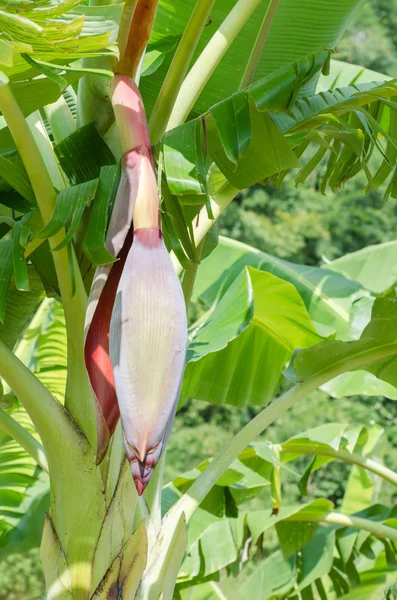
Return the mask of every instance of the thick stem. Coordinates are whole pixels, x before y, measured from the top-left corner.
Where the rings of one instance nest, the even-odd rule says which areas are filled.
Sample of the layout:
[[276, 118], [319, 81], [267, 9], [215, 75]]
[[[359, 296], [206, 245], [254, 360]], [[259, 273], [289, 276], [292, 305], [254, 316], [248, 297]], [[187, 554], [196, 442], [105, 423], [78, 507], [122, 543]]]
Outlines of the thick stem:
[[120, 22], [118, 34], [117, 43], [119, 50], [120, 61], [123, 60], [125, 55], [132, 21], [136, 7], [138, 3], [138, 0], [127, 0], [124, 4], [124, 6]]
[[397, 529], [363, 518], [353, 516], [349, 516], [335, 512], [331, 512], [326, 515], [321, 514], [317, 515], [308, 512], [306, 516], [304, 512], [300, 514], [298, 513], [286, 519], [286, 521], [299, 521], [318, 522], [345, 527], [350, 527], [355, 529], [367, 531], [379, 538], [391, 540], [395, 542], [397, 541]]
[[209, 42], [189, 72], [182, 85], [176, 101], [168, 124], [167, 129], [171, 129], [178, 126], [185, 121], [206, 84], [224, 55], [261, 0], [239, 0]]
[[[138, 1], [132, 12], [127, 41], [122, 40], [123, 52], [120, 57], [120, 61], [116, 67], [115, 72], [128, 76], [134, 79], [137, 73], [140, 63], [142, 57], [151, 34], [153, 24], [159, 0], [138, 0]], [[127, 23], [122, 26], [126, 28]], [[125, 36], [125, 31], [121, 34]], [[131, 5], [130, 10], [133, 10]]]
[[0, 408], [0, 428], [17, 442], [37, 463], [42, 469], [48, 472], [48, 462], [43, 447], [29, 432], [10, 416], [7, 412]]
[[174, 56], [153, 109], [149, 123], [149, 130], [153, 145], [162, 137], [165, 131], [174, 105], [183, 81], [185, 77], [203, 30], [207, 22], [215, 0], [198, 0]]
[[362, 368], [380, 359], [397, 354], [397, 344], [390, 344], [385, 346], [364, 351], [346, 359], [340, 360], [329, 367], [310, 377], [304, 382], [297, 385], [275, 400], [240, 431], [218, 455], [195, 481], [188, 491], [178, 502], [172, 510], [178, 510], [184, 512], [188, 521], [209, 492], [230, 465], [249, 444], [273, 422], [295, 404], [322, 385], [343, 373]]
[[[240, 192], [230, 184], [228, 184], [210, 200], [212, 212], [214, 219], [209, 219], [207, 207], [203, 207], [200, 211], [198, 218], [196, 217], [193, 223], [195, 247], [198, 247], [216, 221], [238, 193]], [[182, 272], [183, 268], [180, 264], [175, 255], [171, 252], [171, 257], [176, 271], [178, 275]]]
[[[188, 314], [188, 312], [191, 299], [194, 287], [194, 285], [198, 269], [200, 263], [192, 261], [186, 269], [184, 273], [182, 283], [182, 287], [186, 306], [186, 310]], [[196, 248], [198, 261], [200, 259], [205, 240], [205, 237]]]
[[296, 445], [293, 441], [277, 446], [281, 453], [294, 453], [310, 454], [330, 457], [350, 464], [354, 464], [368, 470], [397, 486], [397, 474], [383, 465], [369, 458], [361, 456], [357, 454], [349, 452], [345, 450], [335, 450], [331, 448], [314, 448], [312, 444], [297, 443]]
[[257, 37], [248, 62], [240, 85], [240, 89], [244, 89], [250, 85], [254, 76], [266, 41], [279, 4], [280, 0], [271, 0], [264, 17], [262, 25]]
[[[64, 308], [68, 339], [68, 370], [69, 376], [65, 403], [67, 408], [86, 434], [91, 444], [95, 447], [96, 443], [96, 428], [93, 402], [87, 376], [85, 371], [83, 354], [84, 342], [84, 326], [87, 298], [78, 264], [72, 250], [74, 266], [76, 291], [73, 296], [72, 283], [68, 257], [68, 250], [66, 248], [53, 253], [53, 256]], [[49, 222], [54, 211], [57, 194], [39, 149], [8, 84], [8, 80], [3, 76], [0, 85], [0, 109], [6, 120], [31, 182], [44, 224]], [[64, 233], [62, 230], [49, 239], [51, 250], [63, 241]]]

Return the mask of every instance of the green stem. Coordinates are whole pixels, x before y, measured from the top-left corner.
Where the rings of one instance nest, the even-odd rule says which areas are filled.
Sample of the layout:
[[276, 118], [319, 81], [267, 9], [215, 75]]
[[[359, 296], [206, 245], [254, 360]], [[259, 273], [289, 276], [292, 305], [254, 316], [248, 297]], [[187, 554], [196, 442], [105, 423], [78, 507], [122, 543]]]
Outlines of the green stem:
[[0, 408], [0, 428], [17, 442], [37, 463], [42, 469], [48, 472], [48, 462], [43, 447], [29, 432], [10, 416], [7, 412]]
[[138, 0], [133, 9], [127, 30], [127, 21], [123, 26], [123, 39], [119, 40], [122, 45], [122, 51], [120, 54], [120, 59], [114, 70], [115, 73], [126, 75], [134, 80], [138, 80], [143, 57], [148, 42], [150, 38], [159, 0]]
[[189, 72], [182, 85], [176, 101], [168, 124], [167, 129], [171, 129], [179, 125], [184, 122], [192, 109], [195, 103], [217, 66], [232, 43], [240, 31], [256, 8], [260, 4], [261, 0], [239, 0], [230, 12], [217, 31], [211, 39]]
[[309, 513], [306, 516], [304, 512], [287, 518], [286, 521], [299, 521], [318, 522], [345, 527], [350, 527], [361, 530], [367, 531], [379, 538], [384, 539], [388, 539], [397, 542], [397, 529], [375, 522], [363, 518], [352, 516], [348, 516], [341, 513], [331, 512], [326, 515], [322, 514], [317, 515]]
[[[191, 261], [189, 265], [185, 270], [182, 282], [182, 286], [186, 307], [186, 311], [188, 312], [191, 299], [194, 287], [194, 285], [198, 269], [200, 263]], [[198, 261], [199, 261], [201, 256], [203, 247], [205, 242], [205, 237], [199, 244], [196, 249]]]
[[163, 484], [165, 461], [166, 452], [164, 451], [157, 465], [153, 475], [145, 492], [144, 496], [149, 513], [155, 529], [157, 533], [160, 531], [161, 523], [161, 496]]
[[287, 443], [277, 446], [282, 453], [294, 453], [310, 454], [330, 457], [337, 460], [341, 460], [347, 463], [357, 465], [370, 471], [397, 486], [397, 474], [383, 465], [369, 458], [361, 456], [357, 454], [349, 452], [345, 450], [335, 450], [331, 448], [317, 448], [310, 444], [286, 442]]
[[[91, 391], [84, 365], [84, 326], [87, 298], [78, 264], [73, 251], [76, 292], [73, 294], [67, 247], [54, 253], [53, 256], [64, 308], [68, 339], [68, 381], [65, 405], [87, 436], [92, 446], [96, 446], [96, 424]], [[57, 193], [54, 187], [44, 161], [29, 127], [16, 101], [8, 84], [8, 79], [3, 76], [0, 82], [0, 109], [6, 120], [31, 182], [44, 224], [49, 222], [54, 211]], [[64, 233], [62, 230], [49, 239], [50, 247], [54, 248], [63, 241]]]
[[264, 17], [263, 22], [254, 45], [245, 71], [240, 85], [240, 89], [244, 89], [250, 85], [254, 76], [266, 41], [279, 4], [280, 0], [271, 0]]
[[391, 344], [380, 347], [363, 351], [351, 357], [343, 359], [315, 374], [302, 383], [297, 385], [275, 400], [243, 428], [218, 455], [195, 481], [186, 494], [178, 501], [173, 510], [179, 510], [184, 512], [188, 521], [209, 492], [229, 466], [250, 443], [272, 423], [290, 408], [322, 385], [343, 373], [357, 369], [361, 369], [377, 360], [396, 354], [397, 350], [397, 344]]
[[[64, 426], [64, 422], [65, 416], [63, 407], [52, 395], [49, 391], [17, 357], [0, 341], [0, 375], [7, 383], [24, 407], [31, 418], [42, 440], [44, 447], [49, 455], [49, 450], [56, 439], [63, 438], [65, 433]], [[8, 426], [12, 425], [8, 420]]]
[[149, 554], [154, 547], [157, 540], [159, 530], [156, 527], [149, 509], [149, 507], [146, 501], [145, 496], [140, 496], [137, 503], [134, 516], [134, 522], [133, 529], [135, 530], [143, 520], [145, 524], [146, 529], [148, 542]]
[[215, 0], [198, 0], [174, 56], [153, 109], [149, 123], [149, 130], [152, 143], [155, 144], [163, 135], [166, 130], [170, 116], [180, 89], [189, 67], [195, 50], [208, 19]]
[[123, 11], [121, 16], [118, 34], [117, 43], [119, 50], [120, 60], [122, 60], [125, 55], [126, 50], [128, 42], [129, 33], [135, 9], [138, 3], [138, 0], [127, 0], [124, 4]]
[[[200, 212], [197, 220], [197, 216], [193, 222], [194, 238], [196, 247], [198, 247], [218, 218], [239, 192], [239, 190], [235, 188], [230, 184], [227, 184], [224, 188], [217, 193], [214, 197], [210, 199], [212, 214], [213, 212], [214, 219], [209, 219], [207, 207], [203, 207]], [[180, 264], [175, 255], [171, 252], [171, 257], [176, 271], [178, 275], [182, 272], [183, 268]]]

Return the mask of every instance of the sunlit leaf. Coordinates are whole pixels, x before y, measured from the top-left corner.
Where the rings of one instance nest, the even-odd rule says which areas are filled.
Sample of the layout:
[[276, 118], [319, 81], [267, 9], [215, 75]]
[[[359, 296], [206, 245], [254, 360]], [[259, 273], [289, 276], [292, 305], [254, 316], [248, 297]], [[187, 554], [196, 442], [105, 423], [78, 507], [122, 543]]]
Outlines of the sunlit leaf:
[[282, 369], [295, 348], [316, 343], [320, 338], [311, 322], [301, 298], [292, 285], [274, 276], [249, 267], [240, 274], [203, 325], [194, 332], [188, 349], [187, 364], [182, 390], [185, 395], [220, 404], [226, 403], [242, 406], [249, 404], [267, 405], [279, 386]]

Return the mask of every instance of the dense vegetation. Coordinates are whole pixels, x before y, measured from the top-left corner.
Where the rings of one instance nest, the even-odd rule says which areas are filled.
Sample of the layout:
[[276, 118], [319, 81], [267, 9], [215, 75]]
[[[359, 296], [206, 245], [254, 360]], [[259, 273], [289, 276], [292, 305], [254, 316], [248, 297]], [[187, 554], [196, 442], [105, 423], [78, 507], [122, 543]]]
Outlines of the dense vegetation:
[[[326, 195], [320, 194], [318, 180], [324, 168], [320, 168], [303, 184], [296, 187], [293, 174], [286, 176], [281, 188], [256, 186], [241, 193], [221, 217], [221, 233], [286, 260], [309, 265], [318, 265], [370, 245], [397, 239], [397, 200], [393, 198], [384, 201], [382, 189], [365, 193], [365, 176], [346, 182], [342, 191], [335, 193], [328, 191]], [[376, 423], [385, 428], [388, 442], [384, 450], [389, 467], [397, 464], [397, 407], [396, 402], [380, 397], [376, 401], [356, 396], [327, 404], [324, 394], [317, 392], [300, 405], [271, 427], [272, 440], [285, 439], [292, 435], [295, 427], [300, 430], [306, 430], [321, 422], [326, 405], [328, 422]], [[170, 478], [179, 471], [191, 469], [200, 459], [213, 455], [240, 426], [252, 416], [252, 408], [246, 412], [228, 407], [220, 408], [205, 404], [200, 410], [195, 402], [181, 411], [177, 417], [168, 452], [174, 457], [168, 464]], [[364, 4], [337, 47], [337, 57], [392, 76], [397, 75], [397, 39], [395, 35], [397, 8], [397, 0], [372, 0]], [[343, 468], [345, 478], [341, 480], [340, 465], [333, 464], [321, 476], [326, 480], [319, 482], [322, 493], [339, 498], [349, 469]]]
[[[390, 197], [384, 201], [384, 189], [365, 191], [366, 181], [362, 172], [336, 193], [327, 189], [326, 196], [320, 193], [321, 177], [327, 165], [322, 161], [300, 186], [295, 185], [296, 171], [288, 174], [279, 188], [273, 184], [258, 184], [241, 192], [220, 218], [220, 233], [282, 259], [305, 265], [318, 266], [367, 246], [397, 240], [397, 199]], [[393, 469], [397, 463], [397, 403], [382, 396], [370, 397], [354, 395], [346, 398], [330, 398], [326, 392], [318, 389], [267, 428], [261, 439], [277, 445], [302, 431], [306, 431], [325, 423], [345, 423], [365, 426], [374, 442], [371, 456]], [[182, 398], [168, 446], [165, 470], [165, 483], [197, 466], [201, 461], [211, 458], [261, 410], [257, 407], [238, 408], [227, 405], [222, 406]], [[397, 0], [370, 0], [362, 8], [339, 44], [337, 58], [397, 77], [397, 41], [395, 36]], [[303, 473], [308, 466], [308, 481], [298, 483], [295, 472], [284, 473], [282, 486], [283, 502], [287, 505], [303, 501], [308, 498], [328, 498], [339, 509], [353, 494], [355, 470], [344, 462], [335, 461], [311, 473], [310, 457], [301, 457], [294, 465]], [[0, 562], [0, 600], [31, 600], [44, 596], [44, 582], [36, 548], [23, 555], [16, 554]], [[250, 575], [256, 565], [278, 547], [276, 535], [272, 533], [263, 540], [263, 533], [250, 547], [251, 563], [239, 579], [240, 584]], [[370, 495], [368, 502], [394, 506], [397, 500], [396, 489], [391, 483], [382, 482], [382, 486], [368, 484]], [[268, 487], [246, 503], [247, 510], [276, 507]], [[49, 303], [51, 316], [39, 335], [44, 339], [48, 329], [55, 323], [64, 325], [63, 316]], [[195, 296], [190, 311], [190, 323], [194, 322], [203, 312], [203, 304]], [[225, 581], [222, 574], [218, 593], [233, 593], [234, 580]], [[395, 558], [386, 541], [386, 553], [390, 568]], [[393, 600], [397, 597], [395, 588], [389, 588], [387, 600]], [[226, 516], [236, 516], [237, 506], [228, 507]], [[236, 575], [235, 566], [229, 561], [228, 574]], [[396, 293], [393, 288], [384, 294], [394, 299]], [[185, 598], [182, 583], [176, 596]], [[283, 390], [289, 389], [290, 383], [283, 382]], [[36, 348], [41, 344], [35, 337]], [[314, 151], [309, 148], [308, 158]], [[355, 572], [349, 574], [354, 581]]]

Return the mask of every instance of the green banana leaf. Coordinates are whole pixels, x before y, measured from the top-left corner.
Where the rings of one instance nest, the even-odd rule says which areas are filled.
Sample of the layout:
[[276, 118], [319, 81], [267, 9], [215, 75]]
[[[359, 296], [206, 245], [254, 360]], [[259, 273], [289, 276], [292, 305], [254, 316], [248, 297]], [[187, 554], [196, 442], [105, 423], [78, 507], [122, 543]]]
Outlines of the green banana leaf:
[[377, 294], [382, 294], [397, 284], [397, 269], [395, 259], [397, 248], [397, 241], [382, 243], [383, 244], [372, 245], [353, 253], [348, 254], [327, 264], [326, 268], [342, 274], [351, 279], [356, 281], [369, 290]]
[[249, 267], [242, 271], [204, 323], [193, 330], [187, 357], [187, 364], [182, 389], [184, 395], [218, 404], [226, 403], [241, 406], [249, 404], [267, 405], [279, 387], [282, 370], [296, 348], [306, 347], [316, 343], [321, 339], [310, 319], [303, 302], [296, 289], [289, 283], [273, 275]]
[[[361, 5], [361, 0], [325, 0], [320, 4], [307, 2], [303, 0], [281, 0], [261, 56], [255, 76], [255, 81], [285, 65], [293, 63], [302, 56], [311, 54], [325, 48], [334, 48], [355, 11]], [[269, 0], [263, 0], [258, 6], [215, 71], [204, 91], [199, 98], [194, 109], [198, 113], [203, 113], [211, 106], [238, 91], [243, 74], [251, 52], [253, 41], [257, 35], [269, 5]], [[165, 0], [161, 0], [151, 40], [155, 41], [182, 34], [195, 4], [195, 0], [177, 0], [171, 4]], [[235, 4], [236, 0], [218, 0], [212, 9], [210, 21], [204, 31], [193, 60], [194, 61]], [[161, 83], [166, 71], [165, 63], [152, 76], [143, 78], [141, 85], [145, 104], [149, 112], [158, 94]], [[316, 83], [314, 79], [307, 91], [313, 93]]]
[[197, 277], [193, 300], [198, 300], [208, 309], [219, 302], [230, 286], [246, 266], [251, 266], [279, 277], [293, 284], [301, 296], [310, 315], [314, 322], [336, 331], [337, 338], [350, 339], [351, 315], [353, 304], [357, 299], [368, 294], [360, 284], [324, 267], [314, 267], [292, 263], [260, 251], [255, 248], [228, 238], [221, 236], [219, 245], [214, 251], [201, 265]]
[[[397, 338], [397, 300], [389, 298], [378, 298], [373, 305], [372, 318], [364, 330], [359, 340], [349, 343], [338, 341], [328, 341], [298, 353], [293, 362], [293, 367], [297, 381], [302, 381], [326, 368], [343, 360], [347, 360], [358, 352], [365, 352], [393, 345]], [[365, 370], [396, 387], [397, 383], [396, 368], [396, 353], [369, 364]]]

